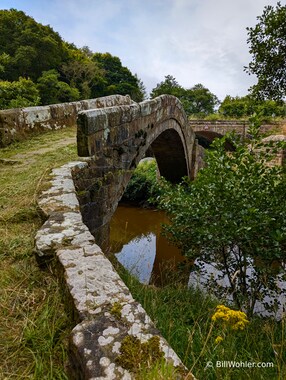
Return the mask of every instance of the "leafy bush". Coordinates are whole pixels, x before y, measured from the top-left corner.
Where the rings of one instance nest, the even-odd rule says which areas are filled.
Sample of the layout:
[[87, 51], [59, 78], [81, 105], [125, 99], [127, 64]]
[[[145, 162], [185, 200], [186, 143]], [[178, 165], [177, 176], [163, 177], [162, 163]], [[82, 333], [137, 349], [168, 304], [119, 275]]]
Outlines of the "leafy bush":
[[[165, 227], [165, 232], [170, 240], [181, 249], [183, 254], [191, 258], [199, 258], [199, 261], [211, 265], [220, 273], [219, 278], [208, 277], [207, 287], [214, 289], [219, 296], [233, 299], [239, 309], [243, 308], [251, 315], [258, 300], [263, 301], [270, 291], [281, 292], [276, 282], [277, 273], [284, 273], [281, 263], [285, 259], [286, 239], [286, 205], [285, 201], [286, 187], [285, 168], [267, 164], [272, 156], [273, 146], [265, 146], [258, 135], [257, 126], [253, 126], [251, 133], [254, 138], [247, 144], [231, 139], [237, 151], [230, 153], [225, 151], [224, 144], [229, 135], [213, 143], [213, 149], [207, 152], [207, 167], [200, 171], [196, 180], [192, 182], [187, 180], [175, 187], [161, 181], [162, 192], [159, 198], [159, 204], [170, 216], [171, 224]], [[272, 304], [262, 303], [266, 309], [275, 309], [277, 303]], [[229, 285], [222, 287], [218, 281], [226, 278]], [[200, 273], [207, 275], [202, 264]]]
[[149, 160], [147, 161], [141, 161], [135, 170], [129, 182], [123, 197], [123, 200], [133, 201], [138, 203], [146, 201], [152, 196], [155, 190], [155, 187], [157, 175], [157, 165], [155, 160]]

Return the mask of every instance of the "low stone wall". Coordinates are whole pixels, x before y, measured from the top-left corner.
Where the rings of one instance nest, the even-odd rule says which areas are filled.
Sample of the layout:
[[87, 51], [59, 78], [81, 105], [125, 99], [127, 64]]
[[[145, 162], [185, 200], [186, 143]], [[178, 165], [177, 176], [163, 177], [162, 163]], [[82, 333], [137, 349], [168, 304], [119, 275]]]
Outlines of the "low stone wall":
[[[86, 162], [74, 162], [53, 170], [53, 176], [50, 189], [43, 192], [39, 199], [38, 204], [47, 218], [46, 222], [38, 232], [35, 239], [35, 250], [40, 259], [46, 260], [52, 257], [56, 258], [64, 276], [65, 282], [72, 304], [77, 323], [71, 333], [70, 346], [70, 378], [75, 380], [88, 379], [92, 380], [115, 379], [134, 379], [134, 374], [122, 366], [120, 359], [123, 353], [122, 342], [126, 341], [126, 337], [132, 337], [134, 342], [157, 344], [160, 354], [164, 355], [165, 360], [186, 373], [186, 369], [176, 354], [157, 330], [141, 305], [133, 299], [132, 295], [100, 248], [95, 242], [94, 238], [83, 223], [72, 177], [72, 170], [86, 167]], [[194, 379], [189, 373], [188, 380]], [[184, 377], [178, 373], [177, 379]]]
[[[248, 121], [230, 120], [213, 120], [215, 121], [201, 119], [199, 120], [189, 120], [189, 126], [196, 132], [202, 131], [207, 132], [213, 132], [220, 135], [224, 135], [228, 132], [233, 131], [238, 134], [245, 138], [248, 132], [249, 123]], [[285, 126], [285, 121], [281, 121], [283, 122], [263, 123], [260, 129], [262, 133], [268, 133], [277, 129], [282, 130]]]
[[26, 139], [33, 133], [42, 133], [46, 131], [59, 129], [71, 126], [76, 126], [77, 115], [79, 111], [113, 106], [116, 105], [128, 105], [134, 103], [129, 96], [114, 95], [106, 97], [75, 102], [56, 104], [45, 106], [21, 108], [14, 109], [0, 110], [0, 147], [4, 147], [16, 141]]

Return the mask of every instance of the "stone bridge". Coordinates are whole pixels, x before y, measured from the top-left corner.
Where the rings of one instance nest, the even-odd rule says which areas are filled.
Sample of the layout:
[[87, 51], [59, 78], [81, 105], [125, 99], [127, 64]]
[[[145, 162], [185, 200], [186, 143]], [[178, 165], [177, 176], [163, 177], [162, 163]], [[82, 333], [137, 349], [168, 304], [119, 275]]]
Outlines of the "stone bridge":
[[160, 174], [170, 181], [175, 183], [180, 181], [183, 176], [194, 178], [200, 165], [199, 156], [200, 150], [193, 130], [189, 127], [187, 118], [181, 104], [177, 98], [169, 95], [163, 95], [152, 100], [142, 102], [138, 104], [126, 99], [116, 106], [83, 111], [79, 112], [77, 137], [78, 143], [78, 155], [82, 157], [92, 157], [87, 167], [74, 175], [84, 221], [92, 232], [98, 238], [97, 232], [99, 228], [107, 226], [125, 190], [133, 171], [141, 159], [151, 154], [156, 158]]
[[[224, 135], [229, 132], [234, 132], [238, 135], [243, 139], [248, 136], [249, 121], [225, 120], [213, 120], [189, 120], [189, 125], [195, 133], [197, 139], [199, 144], [200, 145], [207, 149], [215, 138], [220, 138]], [[280, 124], [271, 123], [273, 124], [264, 124], [260, 127], [263, 133], [268, 132], [272, 130], [277, 126], [279, 129]], [[232, 149], [231, 145], [227, 145], [226, 148], [231, 150]]]

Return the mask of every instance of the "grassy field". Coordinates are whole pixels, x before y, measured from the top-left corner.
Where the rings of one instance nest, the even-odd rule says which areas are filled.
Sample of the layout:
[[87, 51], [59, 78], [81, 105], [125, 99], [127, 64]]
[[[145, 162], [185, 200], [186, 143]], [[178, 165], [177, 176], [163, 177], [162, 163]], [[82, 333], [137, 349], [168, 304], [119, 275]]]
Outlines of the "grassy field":
[[52, 168], [57, 167], [67, 162], [77, 159], [75, 136], [76, 132], [74, 128], [61, 130], [40, 135], [0, 150], [0, 300], [1, 305], [0, 328], [0, 379], [66, 379], [65, 368], [67, 335], [71, 328], [70, 322], [65, 312], [61, 298], [60, 287], [52, 273], [52, 269], [40, 270], [36, 262], [33, 252], [35, 233], [43, 222], [37, 210], [36, 201], [37, 193], [46, 186], [46, 181]]

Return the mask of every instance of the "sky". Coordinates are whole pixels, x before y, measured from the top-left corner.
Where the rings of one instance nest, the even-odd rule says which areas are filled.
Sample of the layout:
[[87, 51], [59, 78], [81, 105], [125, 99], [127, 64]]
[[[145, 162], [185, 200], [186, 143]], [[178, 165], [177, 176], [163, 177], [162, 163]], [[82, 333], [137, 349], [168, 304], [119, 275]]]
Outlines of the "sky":
[[22, 11], [44, 25], [50, 25], [66, 41], [73, 43], [78, 47], [87, 46], [94, 52], [109, 53], [120, 58], [122, 64], [142, 80], [148, 93], [168, 75], [172, 75], [182, 87], [189, 88], [200, 82], [222, 101], [226, 95], [237, 96], [247, 95], [250, 86], [256, 83], [256, 77], [245, 72], [243, 68], [252, 60], [247, 42], [247, 27], [254, 27], [257, 23], [257, 16], [261, 15], [265, 6], [277, 4], [277, 0], [135, 0], [0, 0], [0, 9], [14, 8]]

